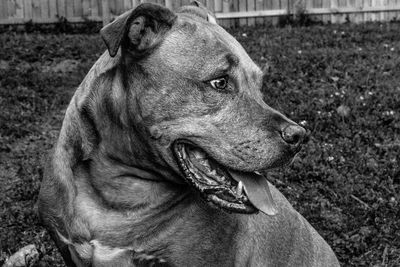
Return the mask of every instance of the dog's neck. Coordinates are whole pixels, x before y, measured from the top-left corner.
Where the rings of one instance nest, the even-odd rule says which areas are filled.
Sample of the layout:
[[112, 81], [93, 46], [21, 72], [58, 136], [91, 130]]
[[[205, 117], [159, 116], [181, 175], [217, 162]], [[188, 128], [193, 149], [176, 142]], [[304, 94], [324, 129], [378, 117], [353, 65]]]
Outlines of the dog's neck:
[[[148, 210], [155, 209], [161, 211], [165, 203], [175, 202], [178, 196], [182, 195], [187, 190], [186, 186], [173, 182], [167, 178], [176, 174], [156, 160], [150, 148], [146, 146], [139, 140], [140, 136], [135, 134], [135, 128], [128, 132], [114, 124], [109, 119], [110, 127], [103, 126], [100, 142], [87, 161], [87, 170], [89, 171], [92, 185], [104, 204], [111, 206], [114, 209], [121, 210], [128, 209], [129, 211], [136, 210]], [[104, 124], [107, 120], [106, 114], [102, 118]], [[113, 131], [107, 133], [105, 129], [113, 129]]]
[[82, 143], [82, 156], [85, 161], [94, 156], [107, 159], [123, 166], [128, 174], [150, 180], [166, 180], [170, 176], [176, 176], [177, 174], [166, 167], [164, 163], [148, 143], [148, 133], [144, 126], [139, 123], [142, 119], [140, 109], [135, 103], [135, 89], [140, 83], [131, 82], [128, 85], [123, 83], [127, 74], [119, 53], [115, 58], [108, 57], [107, 51], [93, 67], [78, 90], [76, 99], [81, 98], [85, 100], [74, 101], [79, 114], [79, 126]]
[[102, 201], [114, 209], [127, 209], [131, 210], [140, 209], [152, 209], [151, 205], [157, 206], [158, 210], [165, 203], [176, 201], [177, 197], [188, 191], [185, 185], [172, 182], [178, 174], [166, 166], [147, 143], [145, 130], [136, 123], [138, 112], [122, 108], [131, 106], [133, 96], [122, 82], [125, 71], [119, 60], [119, 55], [112, 59], [103, 54], [103, 66], [97, 62], [89, 74], [90, 79], [82, 84], [90, 88], [90, 92], [84, 92], [87, 96], [85, 102], [77, 103], [80, 116], [83, 143], [91, 143], [84, 147], [88, 147], [92, 150], [83, 153], [85, 170], [90, 176], [91, 184]]

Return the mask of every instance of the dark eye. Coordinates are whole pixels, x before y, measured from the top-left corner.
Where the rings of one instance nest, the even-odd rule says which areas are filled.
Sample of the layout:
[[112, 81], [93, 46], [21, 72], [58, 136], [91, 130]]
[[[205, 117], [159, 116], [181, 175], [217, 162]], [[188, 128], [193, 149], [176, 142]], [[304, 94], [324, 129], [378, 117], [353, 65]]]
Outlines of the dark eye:
[[210, 81], [211, 86], [216, 89], [218, 90], [222, 90], [226, 89], [226, 88], [228, 85], [228, 78], [226, 77], [221, 77]]

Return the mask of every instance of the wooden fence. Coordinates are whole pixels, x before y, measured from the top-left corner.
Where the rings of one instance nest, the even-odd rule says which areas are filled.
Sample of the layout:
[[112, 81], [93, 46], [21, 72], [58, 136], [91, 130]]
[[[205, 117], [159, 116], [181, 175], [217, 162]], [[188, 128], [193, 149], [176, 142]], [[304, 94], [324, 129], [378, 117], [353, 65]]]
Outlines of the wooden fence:
[[[325, 22], [340, 23], [347, 20], [355, 22], [400, 20], [400, 0], [202, 0], [201, 2], [214, 12], [220, 24], [226, 27], [272, 23], [277, 24], [279, 16], [300, 13], [306, 13], [315, 18]], [[153, 0], [149, 1], [131, 0], [0, 0], [0, 24], [21, 24], [29, 22], [36, 23], [55, 23], [64, 18], [71, 22], [97, 21], [107, 23], [116, 16], [142, 2], [151, 2], [161, 4], [173, 9], [191, 2], [191, 0]]]

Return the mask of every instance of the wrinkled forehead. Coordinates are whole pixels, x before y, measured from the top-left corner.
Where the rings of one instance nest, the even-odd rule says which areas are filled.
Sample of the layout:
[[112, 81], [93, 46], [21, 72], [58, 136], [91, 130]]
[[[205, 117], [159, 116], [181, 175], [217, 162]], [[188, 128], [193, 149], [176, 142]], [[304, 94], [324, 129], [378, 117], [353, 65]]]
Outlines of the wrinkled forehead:
[[247, 71], [261, 73], [260, 69], [255, 65], [241, 45], [228, 33], [220, 26], [209, 22], [203, 19], [192, 15], [182, 14], [178, 14], [178, 18], [175, 24], [163, 42], [158, 52], [163, 54], [161, 58], [164, 62], [170, 68], [176, 69], [182, 72], [182, 66], [188, 66], [187, 72], [191, 69], [202, 70], [207, 70], [211, 71], [216, 68], [228, 68], [234, 66], [245, 67]]

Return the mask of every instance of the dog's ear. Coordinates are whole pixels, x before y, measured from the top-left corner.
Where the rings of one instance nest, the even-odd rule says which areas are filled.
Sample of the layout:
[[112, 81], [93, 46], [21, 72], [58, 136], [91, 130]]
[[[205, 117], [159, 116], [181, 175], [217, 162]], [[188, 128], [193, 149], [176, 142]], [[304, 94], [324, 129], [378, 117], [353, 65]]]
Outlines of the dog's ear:
[[190, 5], [181, 7], [178, 11], [180, 13], [189, 13], [195, 15], [204, 19], [208, 21], [213, 24], [217, 24], [217, 22], [214, 13], [208, 9], [202, 3], [198, 1], [192, 1]]
[[125, 47], [132, 53], [136, 55], [140, 55], [143, 54], [151, 48], [156, 46], [162, 39], [164, 35], [172, 26], [177, 16], [170, 10], [159, 5], [148, 3], [144, 3], [133, 9], [124, 13], [118, 17], [111, 23], [101, 29], [100, 33], [108, 49], [110, 56], [114, 57], [117, 53], [120, 46]]

